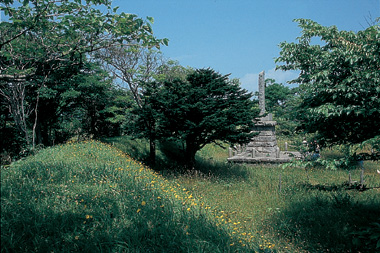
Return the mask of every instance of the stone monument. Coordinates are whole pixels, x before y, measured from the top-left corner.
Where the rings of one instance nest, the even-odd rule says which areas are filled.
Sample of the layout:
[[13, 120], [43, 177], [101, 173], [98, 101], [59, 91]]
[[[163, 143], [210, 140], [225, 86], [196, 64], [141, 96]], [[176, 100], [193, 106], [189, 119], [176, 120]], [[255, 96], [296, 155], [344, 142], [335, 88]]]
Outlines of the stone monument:
[[249, 163], [282, 163], [289, 162], [293, 157], [297, 157], [300, 153], [296, 152], [281, 152], [279, 146], [278, 148], [275, 132], [275, 127], [277, 122], [273, 120], [272, 114], [266, 114], [265, 105], [265, 73], [263, 70], [259, 75], [259, 100], [260, 118], [258, 118], [252, 131], [257, 133], [248, 144], [244, 145], [245, 149], [238, 147], [236, 148], [235, 152], [231, 152], [228, 161], [232, 162]]

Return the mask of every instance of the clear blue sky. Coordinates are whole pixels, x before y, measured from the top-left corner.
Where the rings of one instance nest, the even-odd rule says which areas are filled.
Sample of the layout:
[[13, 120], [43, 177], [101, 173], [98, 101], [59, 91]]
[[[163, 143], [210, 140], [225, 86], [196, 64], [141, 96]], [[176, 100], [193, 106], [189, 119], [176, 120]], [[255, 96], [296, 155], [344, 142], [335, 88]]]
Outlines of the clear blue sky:
[[231, 77], [240, 78], [243, 87], [251, 91], [257, 90], [257, 83], [258, 73], [264, 70], [267, 78], [274, 78], [278, 82], [283, 83], [295, 77], [296, 73], [274, 71], [275, 65], [274, 58], [279, 56], [279, 43], [283, 41], [294, 42], [300, 34], [301, 29], [292, 20], [296, 18], [304, 18], [311, 19], [325, 26], [335, 25], [340, 30], [347, 30], [358, 31], [368, 27], [367, 20], [374, 19], [380, 16], [380, 0], [113, 0], [113, 6], [120, 6], [119, 11], [136, 14], [143, 18], [150, 16], [154, 18], [153, 31], [157, 38], [169, 38], [169, 46], [161, 48], [165, 57], [178, 61], [181, 65], [197, 68], [210, 67], [224, 74], [231, 73]]
[[250, 91], [257, 91], [258, 73], [264, 70], [267, 78], [272, 78], [283, 84], [297, 76], [297, 72], [290, 72], [274, 71], [276, 65], [274, 59], [279, 56], [280, 50], [278, 46], [282, 41], [293, 42], [301, 35], [301, 30], [293, 20], [297, 18], [305, 18], [313, 20], [325, 26], [335, 25], [340, 30], [360, 31], [368, 27], [368, 21], [374, 20], [380, 16], [380, 0], [113, 0], [113, 6], [119, 6], [119, 12], [133, 13], [143, 18], [149, 16], [154, 18], [153, 30], [156, 37], [169, 39], [169, 46], [163, 46], [162, 50], [166, 58], [178, 60], [181, 65], [196, 68], [210, 67], [223, 74], [228, 74], [241, 80], [242, 86]]

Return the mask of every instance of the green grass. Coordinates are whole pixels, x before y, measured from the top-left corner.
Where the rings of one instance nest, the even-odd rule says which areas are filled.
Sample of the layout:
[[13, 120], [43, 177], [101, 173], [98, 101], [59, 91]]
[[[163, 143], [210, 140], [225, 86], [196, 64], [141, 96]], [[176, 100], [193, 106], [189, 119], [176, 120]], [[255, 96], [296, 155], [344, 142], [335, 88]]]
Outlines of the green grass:
[[[181, 184], [192, 191], [195, 196], [202, 199], [214, 208], [213, 213], [221, 220], [227, 216], [234, 223], [240, 223], [235, 233], [255, 235], [256, 240], [262, 236], [262, 239], [257, 241], [263, 247], [273, 246], [277, 252], [313, 252], [330, 251], [334, 252], [357, 251], [372, 251], [379, 239], [379, 235], [374, 239], [369, 238], [376, 235], [376, 230], [372, 229], [372, 223], [380, 223], [380, 188], [372, 188], [380, 186], [380, 177], [375, 170], [380, 168], [380, 162], [364, 162], [365, 172], [365, 184], [369, 189], [365, 191], [347, 190], [345, 184], [348, 180], [349, 171], [343, 170], [332, 171], [321, 168], [316, 168], [307, 170], [291, 167], [282, 170], [280, 165], [253, 165], [249, 166], [228, 164], [226, 162], [228, 151], [213, 145], [209, 145], [199, 152], [197, 159], [197, 172], [178, 173], [161, 167], [159, 172], [170, 181]], [[325, 157], [342, 157], [338, 149], [324, 150], [321, 155]], [[125, 143], [119, 147], [128, 152], [129, 138], [113, 139], [115, 145]], [[360, 181], [360, 168], [350, 171], [353, 180]], [[281, 191], [279, 193], [279, 179], [281, 173]]]
[[252, 242], [248, 243], [232, 233], [235, 227], [226, 225], [221, 226], [210, 211], [210, 207], [201, 199], [196, 199], [192, 193], [177, 183], [169, 181], [117, 149], [98, 142], [87, 142], [85, 143], [74, 143], [47, 149], [32, 157], [19, 161], [1, 169], [1, 252], [8, 252], [126, 252], [237, 252], [248, 252], [259, 248]]
[[[375, 251], [379, 231], [374, 223], [380, 224], [380, 188], [380, 176], [376, 171], [380, 166], [380, 162], [364, 162], [366, 191], [347, 190], [344, 185], [348, 178], [348, 171], [342, 170], [332, 171], [321, 168], [305, 170], [292, 167], [282, 170], [280, 166], [253, 165], [249, 166], [226, 163], [228, 151], [213, 145], [206, 146], [197, 156], [197, 171], [179, 171], [181, 165], [175, 161], [175, 146], [161, 145], [158, 154], [157, 173], [136, 160], [145, 161], [148, 147], [146, 142], [123, 137], [106, 140], [112, 145], [107, 145], [97, 142], [73, 143], [43, 150], [35, 156], [19, 161], [1, 169], [1, 252], [32, 251], [136, 252], [252, 252], [256, 251], [275, 252], [368, 252]], [[358, 181], [361, 173], [359, 169], [351, 171], [352, 179]], [[321, 154], [338, 156], [339, 152], [333, 150]], [[279, 178], [281, 174], [281, 193], [279, 189]]]

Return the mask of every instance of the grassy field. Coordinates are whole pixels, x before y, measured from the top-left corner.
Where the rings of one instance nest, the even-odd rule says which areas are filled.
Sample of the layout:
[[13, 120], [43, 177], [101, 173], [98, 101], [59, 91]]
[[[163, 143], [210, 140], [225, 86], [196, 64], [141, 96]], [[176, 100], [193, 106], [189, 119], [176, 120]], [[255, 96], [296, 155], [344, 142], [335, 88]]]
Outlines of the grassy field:
[[[366, 191], [348, 190], [344, 184], [348, 179], [348, 171], [333, 171], [318, 169], [305, 170], [291, 167], [283, 170], [280, 166], [236, 165], [226, 163], [227, 151], [212, 145], [206, 147], [198, 153], [196, 171], [189, 172], [177, 170], [182, 165], [173, 159], [178, 155], [170, 144], [161, 145], [155, 171], [142, 164], [147, 156], [147, 142], [125, 138], [107, 139], [108, 145], [95, 141], [72, 143], [43, 150], [36, 155], [1, 168], [1, 252], [67, 252], [71, 251], [90, 252], [277, 252], [370, 252], [375, 250], [379, 239], [380, 209], [380, 188], [380, 176], [375, 172], [380, 166], [379, 162], [365, 162], [365, 177]], [[359, 181], [360, 169], [351, 171], [352, 179]], [[281, 191], [278, 189], [281, 175]]]

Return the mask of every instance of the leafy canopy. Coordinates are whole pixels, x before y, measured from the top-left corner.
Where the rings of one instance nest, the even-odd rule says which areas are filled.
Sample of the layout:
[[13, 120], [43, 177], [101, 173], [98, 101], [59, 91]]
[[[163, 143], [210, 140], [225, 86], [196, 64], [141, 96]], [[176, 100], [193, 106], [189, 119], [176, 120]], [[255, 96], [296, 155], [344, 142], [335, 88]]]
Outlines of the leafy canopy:
[[[8, 109], [7, 123], [12, 118], [18, 131], [23, 133], [27, 144], [34, 147], [36, 143], [48, 143], [53, 138], [51, 133], [58, 128], [60, 117], [70, 118], [80, 122], [77, 129], [87, 129], [91, 132], [98, 132], [105, 128], [101, 121], [121, 108], [109, 108], [105, 100], [99, 100], [91, 105], [82, 101], [96, 99], [95, 92], [107, 93], [101, 79], [85, 77], [89, 72], [93, 73], [98, 71], [88, 67], [95, 57], [95, 53], [110, 47], [126, 47], [130, 45], [136, 45], [142, 47], [159, 47], [163, 44], [167, 44], [167, 39], [162, 40], [154, 38], [152, 28], [153, 18], [148, 17], [144, 20], [132, 14], [117, 13], [117, 8], [111, 8], [111, 1], [105, 0], [29, 0], [18, 1], [8, 0], [1, 3], [0, 9], [7, 17], [7, 21], [0, 22], [0, 97]], [[75, 110], [65, 105], [65, 97], [74, 99], [77, 104]], [[108, 79], [103, 73], [99, 75]], [[88, 89], [82, 86], [87, 83]], [[86, 105], [85, 109], [79, 106]], [[81, 118], [86, 121], [76, 120]], [[83, 127], [84, 122], [87, 126]]]
[[236, 80], [229, 80], [227, 75], [222, 75], [211, 69], [198, 69], [187, 75], [187, 81], [178, 79], [170, 81], [166, 81], [158, 85], [151, 85], [147, 98], [149, 97], [149, 105], [155, 113], [149, 114], [153, 116], [158, 127], [158, 132], [160, 136], [173, 139], [185, 143], [186, 150], [184, 150], [186, 161], [191, 169], [194, 164], [196, 152], [207, 144], [220, 141], [235, 143], [246, 143], [251, 139], [252, 135], [251, 130], [254, 123], [253, 119], [258, 116], [258, 112], [253, 110], [252, 94], [241, 88], [239, 84]]
[[[280, 44], [281, 52], [275, 62], [283, 62], [277, 68], [283, 70], [301, 70], [299, 77], [291, 82], [300, 84], [299, 92], [302, 102], [300, 106], [302, 125], [303, 129], [308, 132], [317, 134], [322, 143], [329, 144], [351, 144], [360, 143], [380, 135], [380, 86], [380, 28], [379, 23], [356, 33], [352, 31], [339, 31], [335, 26], [325, 27], [311, 20], [296, 19], [302, 29], [302, 36], [298, 39], [298, 43], [292, 43], [284, 42]], [[311, 44], [312, 38], [319, 38], [321, 43]]]
[[[3, 1], [4, 5], [0, 7], [9, 18], [9, 22], [0, 22], [0, 81], [23, 81], [31, 79], [36, 75], [47, 74], [48, 70], [53, 71], [64, 66], [81, 64], [83, 56], [102, 49], [117, 45], [126, 45], [139, 43], [143, 46], [158, 47], [162, 44], [167, 44], [167, 39], [159, 40], [154, 37], [151, 25], [153, 19], [148, 17], [146, 22], [134, 14], [116, 13], [117, 8], [111, 8], [111, 1], [105, 0], [88, 0], [84, 1], [78, 0], [73, 1], [67, 0], [54, 1], [48, 0], [37, 0], [31, 1], [25, 0], [23, 1]], [[47, 63], [49, 69], [44, 68]]]

